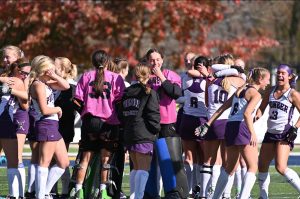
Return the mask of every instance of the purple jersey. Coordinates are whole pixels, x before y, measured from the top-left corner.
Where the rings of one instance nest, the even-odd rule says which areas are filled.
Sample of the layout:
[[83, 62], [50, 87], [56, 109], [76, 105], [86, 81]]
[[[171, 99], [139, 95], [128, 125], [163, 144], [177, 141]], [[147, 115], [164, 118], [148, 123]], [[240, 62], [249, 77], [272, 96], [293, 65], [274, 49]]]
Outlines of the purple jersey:
[[[176, 101], [167, 95], [163, 92], [161, 92], [160, 95], [160, 108], [161, 124], [168, 124], [175, 123], [176, 121], [177, 116], [176, 109]], [[181, 79], [179, 75], [178, 76], [175, 72], [165, 69], [162, 72], [166, 79], [173, 83], [177, 84], [180, 88], [181, 84]], [[152, 76], [149, 81], [151, 88], [155, 90], [156, 91], [161, 87], [161, 83], [160, 79], [156, 76]]]
[[92, 70], [83, 74], [78, 83], [76, 89], [75, 98], [76, 98], [84, 102], [84, 107], [81, 116], [83, 116], [88, 113], [94, 116], [100, 117], [103, 120], [109, 124], [119, 124], [117, 117], [115, 106], [114, 106], [116, 101], [121, 99], [124, 91], [125, 87], [124, 81], [121, 76], [108, 70], [104, 70], [104, 86], [103, 91], [100, 95], [96, 93], [94, 88], [96, 75], [96, 70]]

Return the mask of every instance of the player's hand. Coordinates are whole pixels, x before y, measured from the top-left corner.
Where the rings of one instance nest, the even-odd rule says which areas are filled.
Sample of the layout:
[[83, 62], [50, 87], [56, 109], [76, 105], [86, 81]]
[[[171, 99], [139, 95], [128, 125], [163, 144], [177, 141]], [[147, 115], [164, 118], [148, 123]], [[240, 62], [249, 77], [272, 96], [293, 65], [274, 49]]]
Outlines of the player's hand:
[[293, 126], [288, 130], [287, 136], [286, 137], [288, 142], [292, 142], [296, 139], [297, 135], [298, 128], [297, 128]]
[[198, 136], [202, 137], [206, 135], [210, 126], [206, 123], [200, 126], [195, 129], [195, 135]]

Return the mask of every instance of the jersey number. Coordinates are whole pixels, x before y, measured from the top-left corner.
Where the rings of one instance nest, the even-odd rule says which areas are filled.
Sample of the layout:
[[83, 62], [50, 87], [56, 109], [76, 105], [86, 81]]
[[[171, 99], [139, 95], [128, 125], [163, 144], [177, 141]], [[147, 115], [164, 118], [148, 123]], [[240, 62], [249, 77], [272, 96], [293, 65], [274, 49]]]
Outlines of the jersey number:
[[197, 97], [191, 97], [190, 100], [190, 107], [194, 108], [198, 108], [198, 101]]
[[218, 90], [214, 91], [214, 103], [225, 103], [223, 102], [227, 101], [228, 97], [228, 93], [226, 91], [222, 90]]
[[272, 111], [272, 112], [269, 118], [272, 120], [277, 120], [278, 115], [278, 111]]
[[238, 108], [239, 104], [237, 103], [235, 103], [233, 107], [233, 109], [231, 115], [235, 115], [238, 111]]
[[89, 96], [92, 98], [96, 98], [96, 99], [100, 97], [103, 99], [108, 99], [110, 98], [111, 90], [111, 84], [108, 82], [104, 82], [103, 85], [103, 91], [100, 95], [95, 93], [95, 89], [94, 87], [95, 83], [94, 81], [89, 84], [89, 85], [93, 87], [92, 90], [94, 91], [91, 93], [89, 93]]

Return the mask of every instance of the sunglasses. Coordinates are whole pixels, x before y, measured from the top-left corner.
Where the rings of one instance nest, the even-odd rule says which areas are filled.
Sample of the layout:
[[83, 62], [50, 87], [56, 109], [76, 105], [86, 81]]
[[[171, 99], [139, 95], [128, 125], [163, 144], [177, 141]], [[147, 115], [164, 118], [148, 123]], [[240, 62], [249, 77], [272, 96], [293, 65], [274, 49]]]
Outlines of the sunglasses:
[[22, 75], [27, 76], [31, 73], [25, 71], [19, 70], [19, 73]]

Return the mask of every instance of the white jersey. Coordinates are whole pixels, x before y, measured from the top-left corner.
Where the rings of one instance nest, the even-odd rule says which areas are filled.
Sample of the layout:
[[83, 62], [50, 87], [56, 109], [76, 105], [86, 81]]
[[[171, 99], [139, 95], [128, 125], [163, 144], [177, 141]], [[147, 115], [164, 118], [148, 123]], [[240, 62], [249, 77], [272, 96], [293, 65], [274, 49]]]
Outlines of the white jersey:
[[274, 87], [269, 97], [269, 108], [270, 106], [269, 113], [269, 117], [267, 123], [267, 132], [275, 134], [279, 134], [283, 132], [288, 125], [291, 125], [291, 121], [293, 114], [294, 110], [294, 106], [290, 101], [289, 99], [290, 95], [292, 89], [291, 88], [286, 91], [279, 99], [274, 98], [274, 94], [276, 87]]
[[[45, 119], [54, 120], [58, 121], [58, 116], [57, 114], [45, 115], [42, 114], [38, 103], [36, 99], [32, 99], [33, 107], [37, 114], [36, 118], [36, 122], [37, 121], [41, 119]], [[54, 102], [55, 101], [54, 96], [54, 92], [49, 86], [45, 85], [46, 93], [47, 106], [50, 107], [55, 107]]]
[[5, 111], [3, 110], [7, 109], [10, 117], [13, 122], [13, 115], [19, 107], [18, 103], [16, 103], [15, 97], [13, 95], [9, 94], [5, 94], [0, 97], [0, 115]]
[[[208, 119], [210, 119], [215, 112], [234, 94], [237, 89], [233, 86], [230, 87], [230, 92], [225, 91], [221, 85], [223, 78], [217, 78], [212, 84], [208, 86], [207, 90], [208, 96]], [[226, 110], [225, 110], [218, 119], [219, 120], [224, 119], [228, 119], [229, 115], [231, 111], [231, 108], [230, 108]]]
[[[248, 103], [248, 102], [245, 98], [245, 94], [248, 88], [252, 88], [248, 86], [247, 85], [239, 94], [239, 96], [234, 95], [232, 103], [231, 113], [230, 113], [228, 121], [244, 121], [244, 113], [247, 107]], [[256, 112], [260, 105], [262, 100], [260, 100], [260, 101], [256, 106], [252, 114], [253, 119], [256, 113]]]
[[193, 78], [189, 76], [187, 74], [183, 76], [182, 81], [182, 86], [184, 93], [184, 104], [183, 108], [184, 114], [189, 115], [200, 117], [207, 117], [207, 109], [205, 105], [205, 94], [206, 80], [202, 78]]

